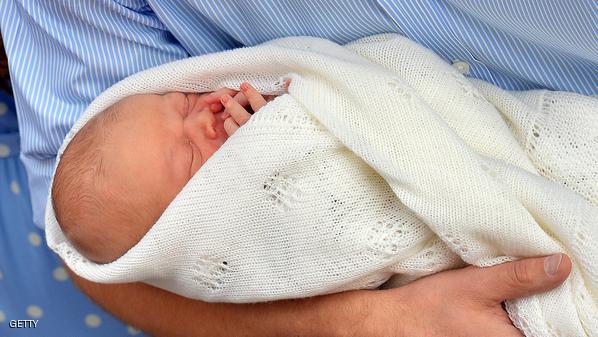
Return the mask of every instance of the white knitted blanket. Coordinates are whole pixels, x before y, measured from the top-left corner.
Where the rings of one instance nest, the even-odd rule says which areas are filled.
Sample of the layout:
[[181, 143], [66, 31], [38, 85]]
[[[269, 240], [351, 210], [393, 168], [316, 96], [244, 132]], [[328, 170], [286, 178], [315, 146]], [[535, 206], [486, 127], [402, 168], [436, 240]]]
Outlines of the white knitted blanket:
[[281, 78], [292, 78], [289, 94], [280, 96], [257, 113], [209, 159], [140, 242], [114, 263], [99, 265], [85, 259], [68, 242], [59, 228], [49, 199], [46, 216], [47, 242], [78, 275], [97, 282], [121, 282], [142, 281], [191, 298], [212, 302], [252, 302], [309, 296], [353, 289], [378, 287], [393, 276], [389, 284], [394, 287], [442, 270], [468, 264], [488, 266], [518, 258], [565, 252], [573, 259], [573, 273], [562, 286], [546, 293], [508, 302], [507, 309], [515, 324], [529, 336], [597, 336], [598, 230], [598, 99], [570, 93], [541, 91], [507, 92], [489, 84], [467, 78], [428, 50], [400, 36], [387, 34], [365, 38], [345, 46], [315, 38], [299, 37], [276, 40], [262, 45], [193, 58], [157, 67], [127, 78], [97, 98], [66, 138], [57, 160], [72, 137], [92, 116], [122, 98], [137, 93], [162, 93], [172, 91], [212, 91], [224, 86], [234, 88], [247, 79], [264, 93], [281, 93]]

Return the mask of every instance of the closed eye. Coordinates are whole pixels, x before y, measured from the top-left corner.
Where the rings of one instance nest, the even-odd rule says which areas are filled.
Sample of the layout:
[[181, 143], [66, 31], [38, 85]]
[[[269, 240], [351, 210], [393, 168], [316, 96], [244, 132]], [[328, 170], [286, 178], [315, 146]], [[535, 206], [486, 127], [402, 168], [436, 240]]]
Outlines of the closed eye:
[[191, 155], [189, 170], [189, 177], [192, 177], [193, 173], [192, 174], [194, 160], [195, 158], [194, 152], [193, 145], [190, 140], [188, 143], [190, 149]]
[[182, 114], [183, 119], [184, 119], [188, 116], [190, 107], [190, 103], [188, 94], [185, 94], [185, 102], [182, 111], [181, 116]]

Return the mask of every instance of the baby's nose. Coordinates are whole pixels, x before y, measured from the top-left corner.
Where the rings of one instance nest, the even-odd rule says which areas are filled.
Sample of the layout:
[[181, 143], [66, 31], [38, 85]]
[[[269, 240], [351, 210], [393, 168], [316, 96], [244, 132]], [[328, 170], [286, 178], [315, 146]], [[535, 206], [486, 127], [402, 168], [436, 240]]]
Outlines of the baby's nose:
[[197, 145], [203, 141], [207, 139], [215, 139], [217, 136], [215, 125], [216, 121], [216, 116], [210, 111], [203, 111], [191, 115], [186, 118], [184, 122], [184, 130], [187, 138], [193, 142]]

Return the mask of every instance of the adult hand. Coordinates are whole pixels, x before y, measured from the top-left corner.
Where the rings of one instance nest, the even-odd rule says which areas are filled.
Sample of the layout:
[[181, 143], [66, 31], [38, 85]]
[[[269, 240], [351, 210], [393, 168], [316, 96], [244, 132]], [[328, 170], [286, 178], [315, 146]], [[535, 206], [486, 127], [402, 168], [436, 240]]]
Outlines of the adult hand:
[[506, 300], [524, 297], [549, 290], [558, 286], [566, 279], [571, 270], [571, 262], [565, 254], [557, 254], [543, 258], [530, 258], [486, 268], [471, 267], [443, 272], [426, 277], [402, 287], [388, 290], [368, 291], [372, 294], [360, 295], [369, 297], [369, 315], [350, 331], [346, 336], [394, 337], [392, 336], [427, 337], [480, 336], [491, 337], [521, 337], [519, 330], [513, 326], [501, 303]]
[[533, 258], [486, 268], [469, 267], [462, 269], [442, 272], [419, 280], [402, 287], [388, 290], [358, 290], [300, 299], [251, 304], [209, 303], [188, 299], [142, 283], [118, 284], [98, 284], [83, 279], [69, 272], [75, 283], [89, 296], [106, 309], [125, 321], [155, 336], [211, 336], [244, 336], [377, 337], [429, 337], [480, 336], [521, 337], [520, 333], [511, 323], [501, 306], [502, 301], [545, 291], [555, 287], [565, 280], [571, 269], [571, 261], [562, 254], [562, 262], [553, 274], [545, 273], [545, 258]]

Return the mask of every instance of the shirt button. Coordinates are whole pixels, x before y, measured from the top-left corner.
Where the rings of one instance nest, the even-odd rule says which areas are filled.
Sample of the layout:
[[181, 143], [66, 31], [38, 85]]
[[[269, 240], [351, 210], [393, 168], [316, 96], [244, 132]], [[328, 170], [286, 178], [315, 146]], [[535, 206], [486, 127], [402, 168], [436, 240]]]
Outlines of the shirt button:
[[8, 146], [4, 144], [0, 144], [0, 158], [3, 158], [8, 157], [9, 153], [10, 155], [10, 150]]
[[466, 62], [459, 60], [455, 60], [452, 62], [452, 66], [458, 70], [461, 74], [468, 74], [470, 70], [470, 65]]

